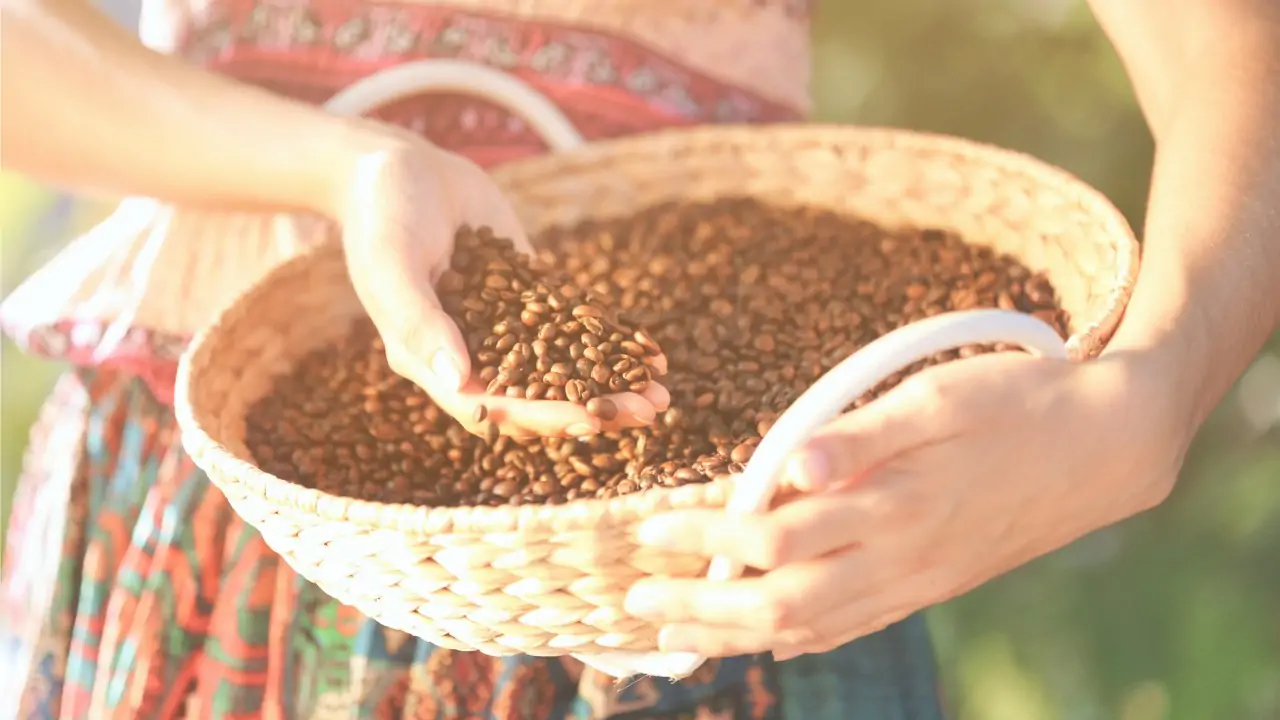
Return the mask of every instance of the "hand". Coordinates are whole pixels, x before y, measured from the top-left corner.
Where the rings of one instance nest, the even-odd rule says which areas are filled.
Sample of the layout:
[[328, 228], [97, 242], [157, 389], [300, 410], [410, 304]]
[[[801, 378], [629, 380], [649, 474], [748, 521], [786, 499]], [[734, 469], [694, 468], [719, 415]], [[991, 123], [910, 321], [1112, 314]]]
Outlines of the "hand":
[[832, 649], [962, 593], [1077, 538], [1158, 503], [1170, 489], [1191, 433], [1173, 421], [1161, 380], [1136, 369], [1137, 358], [1116, 355], [1079, 365], [1012, 352], [947, 363], [913, 376], [881, 398], [832, 422], [792, 458], [786, 480], [806, 493], [761, 515], [735, 516], [712, 510], [677, 511], [645, 521], [638, 530], [640, 543], [735, 560], [760, 572], [731, 582], [652, 578], [636, 583], [626, 598], [627, 611], [663, 624], [659, 643], [665, 651], [690, 651], [713, 657], [772, 651], [778, 660]]
[[415, 138], [397, 136], [384, 147], [361, 153], [354, 164], [340, 214], [349, 270], [355, 289], [384, 341], [388, 361], [393, 370], [424, 388], [441, 407], [474, 433], [484, 431], [474, 420], [477, 405], [488, 408], [487, 421], [495, 422], [504, 435], [585, 436], [608, 430], [649, 424], [670, 400], [664, 387], [652, 382], [643, 394], [627, 393], [609, 396], [619, 408], [618, 416], [607, 424], [570, 402], [533, 401], [486, 395], [483, 382], [472, 376], [469, 355], [460, 331], [439, 304], [433, 285], [450, 264], [456, 230], [463, 225], [492, 227], [496, 235], [511, 238], [520, 250], [530, 251], [528, 240], [510, 205], [486, 173], [472, 162]]

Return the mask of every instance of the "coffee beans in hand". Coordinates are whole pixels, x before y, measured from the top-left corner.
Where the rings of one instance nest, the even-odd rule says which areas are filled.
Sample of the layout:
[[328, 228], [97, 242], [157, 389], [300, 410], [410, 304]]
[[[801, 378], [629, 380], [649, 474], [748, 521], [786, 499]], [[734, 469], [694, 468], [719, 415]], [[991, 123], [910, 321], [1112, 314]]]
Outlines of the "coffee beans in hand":
[[557, 276], [550, 268], [539, 269], [507, 239], [495, 236], [488, 228], [463, 228], [457, 233], [451, 267], [437, 282], [437, 293], [444, 308], [463, 331], [474, 369], [490, 394], [525, 399], [567, 401], [586, 406], [591, 413], [607, 421], [617, 414], [616, 406], [604, 395], [627, 392], [644, 392], [652, 378], [649, 363], [661, 351], [649, 336], [621, 322], [589, 293]]
[[[458, 245], [474, 255], [455, 265], [461, 277], [447, 294], [475, 354], [489, 351], [478, 367], [518, 367], [502, 390], [543, 382], [604, 416], [611, 411], [599, 394], [616, 377], [644, 383], [643, 360], [662, 347], [670, 367], [662, 381], [671, 394], [671, 405], [651, 426], [578, 440], [471, 435], [420, 390], [388, 369], [372, 323], [361, 319], [341, 342], [306, 356], [249, 414], [246, 440], [263, 470], [325, 492], [370, 500], [438, 506], [559, 503], [580, 498], [607, 498], [652, 488], [702, 482], [741, 470], [777, 416], [821, 375], [860, 347], [899, 326], [946, 311], [996, 307], [1036, 314], [1065, 336], [1067, 318], [1046, 278], [987, 248], [967, 244], [953, 233], [932, 229], [892, 230], [825, 210], [775, 207], [748, 199], [728, 199], [706, 204], [667, 204], [628, 217], [549, 230], [538, 239], [539, 255], [526, 272], [509, 271], [523, 289], [475, 278], [496, 259], [478, 237]], [[530, 336], [514, 327], [527, 308], [570, 286], [590, 294], [589, 307], [616, 312], [601, 362], [588, 357], [582, 332], [564, 333], [583, 349], [540, 369]], [[933, 356], [887, 381], [853, 404], [865, 404], [924, 366], [1006, 348], [972, 347]], [[573, 316], [578, 298], [571, 290], [545, 324], [556, 325], [594, 315]], [[475, 287], [506, 304], [502, 312], [466, 302]], [[561, 268], [561, 279], [538, 290], [535, 267]], [[503, 359], [523, 341], [532, 352], [519, 363]], [[613, 341], [614, 333], [629, 334], [640, 350]], [[553, 371], [564, 377], [563, 385], [545, 381]], [[609, 364], [616, 355], [627, 359], [631, 366]], [[612, 375], [593, 377], [602, 363]], [[583, 398], [590, 379], [598, 391]]]

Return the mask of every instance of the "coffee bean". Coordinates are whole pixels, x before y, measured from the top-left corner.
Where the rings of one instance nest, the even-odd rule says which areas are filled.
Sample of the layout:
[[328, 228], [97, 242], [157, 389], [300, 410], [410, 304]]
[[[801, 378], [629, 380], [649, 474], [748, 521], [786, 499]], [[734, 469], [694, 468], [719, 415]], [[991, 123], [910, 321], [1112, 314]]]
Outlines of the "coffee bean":
[[568, 400], [576, 404], [586, 402], [587, 394], [587, 388], [586, 383], [579, 379], [573, 379], [566, 382], [564, 389], [565, 395]]
[[590, 379], [602, 384], [608, 383], [611, 377], [613, 377], [613, 372], [606, 365], [595, 365], [590, 374]]
[[686, 484], [706, 479], [702, 474], [690, 468], [680, 468], [673, 473], [673, 478], [678, 482], [682, 484]]
[[747, 463], [750, 459], [755, 449], [755, 444], [743, 442], [734, 447], [730, 455], [732, 462], [739, 463]]
[[[604, 345], [603, 336], [633, 336], [641, 330], [619, 323], [568, 279], [551, 270], [555, 265], [534, 266], [532, 259], [519, 253], [510, 241], [496, 236], [486, 228], [462, 228], [456, 234], [453, 267], [441, 277], [447, 279], [436, 288], [442, 304], [463, 331], [476, 373], [486, 384], [486, 394], [537, 399], [566, 399], [567, 393], [553, 389], [561, 387], [574, 376], [571, 365], [551, 372], [544, 368], [549, 364], [586, 357], [598, 362], [592, 349]], [[650, 352], [638, 344], [630, 354], [638, 361]], [[567, 314], [565, 298], [587, 300], [574, 304]], [[495, 365], [507, 372], [494, 374], [489, 369]], [[581, 337], [581, 346], [571, 343], [572, 337]], [[585, 402], [580, 393], [574, 402]]]
[[645, 349], [649, 355], [657, 355], [662, 353], [660, 347], [656, 342], [647, 332], [642, 329], [636, 331], [634, 335], [635, 342]]
[[[392, 373], [371, 322], [360, 320], [339, 344], [310, 353], [248, 414], [246, 440], [262, 469], [325, 492], [368, 500], [434, 506], [557, 504], [721, 479], [741, 470], [782, 412], [824, 372], [886, 331], [948, 310], [999, 307], [1035, 314], [1065, 335], [1067, 320], [1049, 280], [986, 248], [968, 245], [951, 232], [884, 228], [822, 210], [774, 208], [752, 200], [728, 199], [708, 204], [666, 204], [630, 217], [547, 230], [533, 261], [520, 256], [485, 228], [460, 234], [452, 265], [436, 285], [442, 304], [463, 330], [477, 375], [496, 393], [574, 402], [603, 419], [617, 417], [618, 405], [601, 396], [619, 386], [640, 392], [653, 375], [648, 359], [666, 351], [671, 405], [651, 426], [577, 439], [501, 437], [487, 409], [471, 416], [482, 437], [472, 436], [412, 383]], [[852, 404], [861, 407], [929, 364], [1012, 348], [976, 345], [929, 358], [892, 377]]]

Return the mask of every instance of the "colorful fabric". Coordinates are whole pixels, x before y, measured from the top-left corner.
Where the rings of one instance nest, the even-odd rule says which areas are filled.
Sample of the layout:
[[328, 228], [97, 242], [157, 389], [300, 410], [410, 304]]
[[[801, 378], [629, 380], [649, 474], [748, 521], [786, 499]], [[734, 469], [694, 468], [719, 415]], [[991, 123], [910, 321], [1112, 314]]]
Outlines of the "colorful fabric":
[[775, 663], [767, 654], [711, 662], [682, 683], [644, 677], [619, 683], [570, 659], [499, 658], [442, 649], [367, 619], [297, 576], [231, 508], [181, 450], [173, 414], [136, 378], [103, 372], [64, 376], [33, 433], [32, 458], [20, 485], [4, 565], [0, 649], [0, 717], [159, 720], [187, 718], [494, 720], [595, 720], [633, 718], [708, 720], [929, 720], [940, 718], [930, 644], [920, 617], [826, 654]]

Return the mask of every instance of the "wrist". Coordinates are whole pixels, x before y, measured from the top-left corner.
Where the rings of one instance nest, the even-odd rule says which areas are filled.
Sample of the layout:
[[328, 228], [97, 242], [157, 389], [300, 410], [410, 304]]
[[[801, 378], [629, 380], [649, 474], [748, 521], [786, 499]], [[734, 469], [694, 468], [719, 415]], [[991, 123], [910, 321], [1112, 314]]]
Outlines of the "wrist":
[[[1118, 472], [1111, 476], [1116, 501], [1121, 501], [1120, 517], [1127, 517], [1160, 504], [1172, 490], [1180, 468], [1199, 426], [1191, 407], [1190, 393], [1180, 392], [1181, 369], [1162, 348], [1133, 349], [1109, 347], [1102, 357], [1082, 364], [1079, 391], [1092, 410], [1084, 416], [1087, 424], [1077, 429], [1083, 438], [1093, 433], [1101, 435], [1103, 446], [1097, 451], [1113, 458]], [[1098, 422], [1106, 423], [1099, 434]]]
[[326, 155], [319, 173], [315, 174], [317, 181], [308, 191], [307, 203], [310, 209], [338, 222], [342, 221], [346, 215], [357, 186], [366, 181], [372, 167], [386, 167], [410, 152], [415, 144], [425, 142], [398, 128], [362, 118], [347, 118], [333, 117], [331, 153]]
[[1139, 389], [1133, 396], [1143, 398], [1144, 407], [1136, 409], [1147, 421], [1159, 423], [1172, 443], [1188, 444], [1226, 391], [1215, 378], [1214, 341], [1201, 312], [1194, 306], [1172, 302], [1173, 292], [1163, 298], [1151, 297], [1139, 287], [1120, 326], [1104, 354], [1122, 359], [1128, 369], [1127, 380]]

